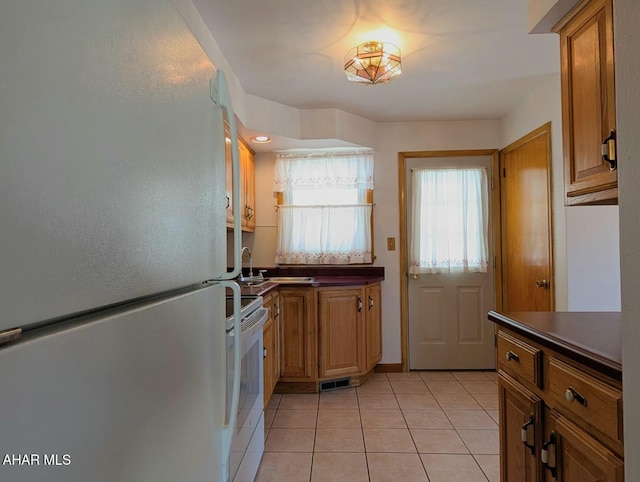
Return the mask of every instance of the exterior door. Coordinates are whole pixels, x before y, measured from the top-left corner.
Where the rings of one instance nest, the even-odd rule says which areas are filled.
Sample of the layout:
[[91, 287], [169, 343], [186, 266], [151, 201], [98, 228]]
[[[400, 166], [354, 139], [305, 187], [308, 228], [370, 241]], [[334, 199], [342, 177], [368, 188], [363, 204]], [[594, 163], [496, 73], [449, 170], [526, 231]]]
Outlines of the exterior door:
[[500, 154], [502, 209], [502, 311], [554, 311], [551, 223], [550, 187], [550, 122], [502, 150]]
[[[409, 369], [491, 369], [495, 367], [494, 326], [487, 318], [487, 312], [494, 308], [494, 282], [493, 263], [490, 262], [487, 273], [467, 272], [455, 273], [421, 274], [416, 277], [408, 276], [408, 329]], [[492, 156], [488, 155], [462, 157], [407, 158], [405, 163], [406, 205], [408, 232], [412, 231], [412, 199], [413, 195], [412, 168], [449, 168], [486, 167], [490, 179]], [[493, 248], [491, 232], [491, 201], [487, 207], [489, 213], [487, 238], [489, 259], [493, 261]], [[485, 187], [490, 201], [489, 186]]]

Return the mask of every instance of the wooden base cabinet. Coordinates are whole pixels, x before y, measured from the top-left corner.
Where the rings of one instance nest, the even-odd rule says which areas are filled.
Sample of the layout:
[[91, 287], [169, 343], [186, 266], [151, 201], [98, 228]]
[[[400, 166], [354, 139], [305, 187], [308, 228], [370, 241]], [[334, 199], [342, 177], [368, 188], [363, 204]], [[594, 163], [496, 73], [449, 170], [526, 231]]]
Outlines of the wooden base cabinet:
[[540, 422], [542, 415], [542, 400], [528, 390], [504, 372], [500, 372], [499, 381], [499, 424], [501, 428], [500, 434], [501, 472], [501, 480], [513, 482], [532, 482], [540, 480], [541, 468], [538, 458], [542, 436], [542, 426]]
[[280, 361], [280, 381], [287, 382], [316, 382], [318, 377], [317, 362], [317, 328], [315, 300], [315, 288], [280, 288], [280, 322], [281, 338]]
[[319, 378], [338, 378], [356, 374], [362, 370], [364, 364], [365, 348], [363, 341], [364, 333], [364, 326], [362, 289], [358, 288], [350, 289], [318, 289], [319, 351]]
[[344, 376], [364, 374], [372, 370], [382, 357], [381, 321], [381, 285], [377, 283], [363, 287], [318, 288], [319, 357], [319, 379], [338, 378]]
[[264, 378], [264, 406], [266, 407], [273, 393], [275, 387], [280, 377], [280, 332], [279, 309], [279, 293], [276, 291], [265, 296], [263, 305], [269, 312], [268, 318], [264, 325], [263, 332]]
[[381, 287], [379, 282], [370, 285], [306, 288], [297, 287], [280, 288], [280, 330], [281, 336], [280, 359], [280, 383], [276, 391], [294, 393], [318, 391], [321, 382], [349, 377], [354, 387], [367, 378], [382, 356], [381, 313]]
[[545, 412], [545, 434], [543, 446], [541, 453], [546, 461], [543, 481], [584, 482], [624, 482], [624, 462], [594, 437], [555, 411], [547, 408]]
[[364, 335], [365, 339], [365, 371], [371, 371], [382, 358], [382, 338], [381, 315], [381, 285], [377, 283], [365, 287], [365, 298], [366, 302], [365, 317], [365, 331]]
[[524, 336], [500, 327], [498, 331], [499, 406], [500, 430], [501, 482], [624, 482], [624, 471], [622, 433], [622, 387], [620, 383], [559, 353], [548, 347], [537, 344]]

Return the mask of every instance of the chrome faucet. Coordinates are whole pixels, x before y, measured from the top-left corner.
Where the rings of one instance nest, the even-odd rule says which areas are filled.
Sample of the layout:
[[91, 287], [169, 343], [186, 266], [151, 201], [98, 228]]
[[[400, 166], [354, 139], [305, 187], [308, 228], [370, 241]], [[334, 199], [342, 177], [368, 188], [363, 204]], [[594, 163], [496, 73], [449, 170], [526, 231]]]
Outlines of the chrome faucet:
[[252, 255], [251, 250], [247, 247], [246, 246], [242, 248], [241, 253], [241, 259], [244, 260], [244, 253], [246, 252], [248, 253], [249, 261], [249, 273], [248, 277], [251, 278], [253, 277], [252, 266]]

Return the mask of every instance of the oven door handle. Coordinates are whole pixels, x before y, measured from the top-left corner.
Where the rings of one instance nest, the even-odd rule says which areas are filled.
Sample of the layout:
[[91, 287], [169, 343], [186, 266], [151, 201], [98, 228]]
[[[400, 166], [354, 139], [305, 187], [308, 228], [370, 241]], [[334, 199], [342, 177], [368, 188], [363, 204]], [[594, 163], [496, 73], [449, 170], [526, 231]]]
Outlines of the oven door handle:
[[[234, 364], [232, 394], [229, 420], [227, 424], [222, 424], [221, 463], [221, 476], [220, 480], [226, 481], [228, 477], [228, 465], [232, 441], [236, 429], [239, 400], [241, 375], [241, 347], [237, 340], [234, 347]], [[218, 281], [222, 286], [231, 288], [233, 292], [234, 314], [234, 329], [235, 333], [241, 333], [241, 319], [240, 315], [241, 307], [241, 293], [239, 285], [235, 282], [231, 281]], [[223, 402], [222, 407], [222, 415], [221, 419], [224, 420], [226, 415], [225, 405]], [[223, 341], [222, 352], [226, 352], [226, 336]], [[226, 375], [227, 369], [225, 360], [224, 372]]]

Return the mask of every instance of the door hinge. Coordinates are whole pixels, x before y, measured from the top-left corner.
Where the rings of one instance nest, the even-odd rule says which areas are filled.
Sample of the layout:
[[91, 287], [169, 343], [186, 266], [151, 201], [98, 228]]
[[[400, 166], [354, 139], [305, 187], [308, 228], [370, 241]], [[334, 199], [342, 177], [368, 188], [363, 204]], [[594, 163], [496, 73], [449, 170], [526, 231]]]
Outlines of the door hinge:
[[491, 177], [491, 189], [492, 191], [495, 190], [495, 181], [493, 177]]
[[503, 167], [502, 173], [503, 171], [503, 177], [506, 177], [506, 168]]
[[497, 347], [498, 342], [498, 338], [497, 334], [494, 333], [494, 347]]
[[16, 341], [21, 337], [22, 333], [22, 328], [14, 328], [16, 329], [11, 329], [0, 333], [0, 347], [10, 343]]

